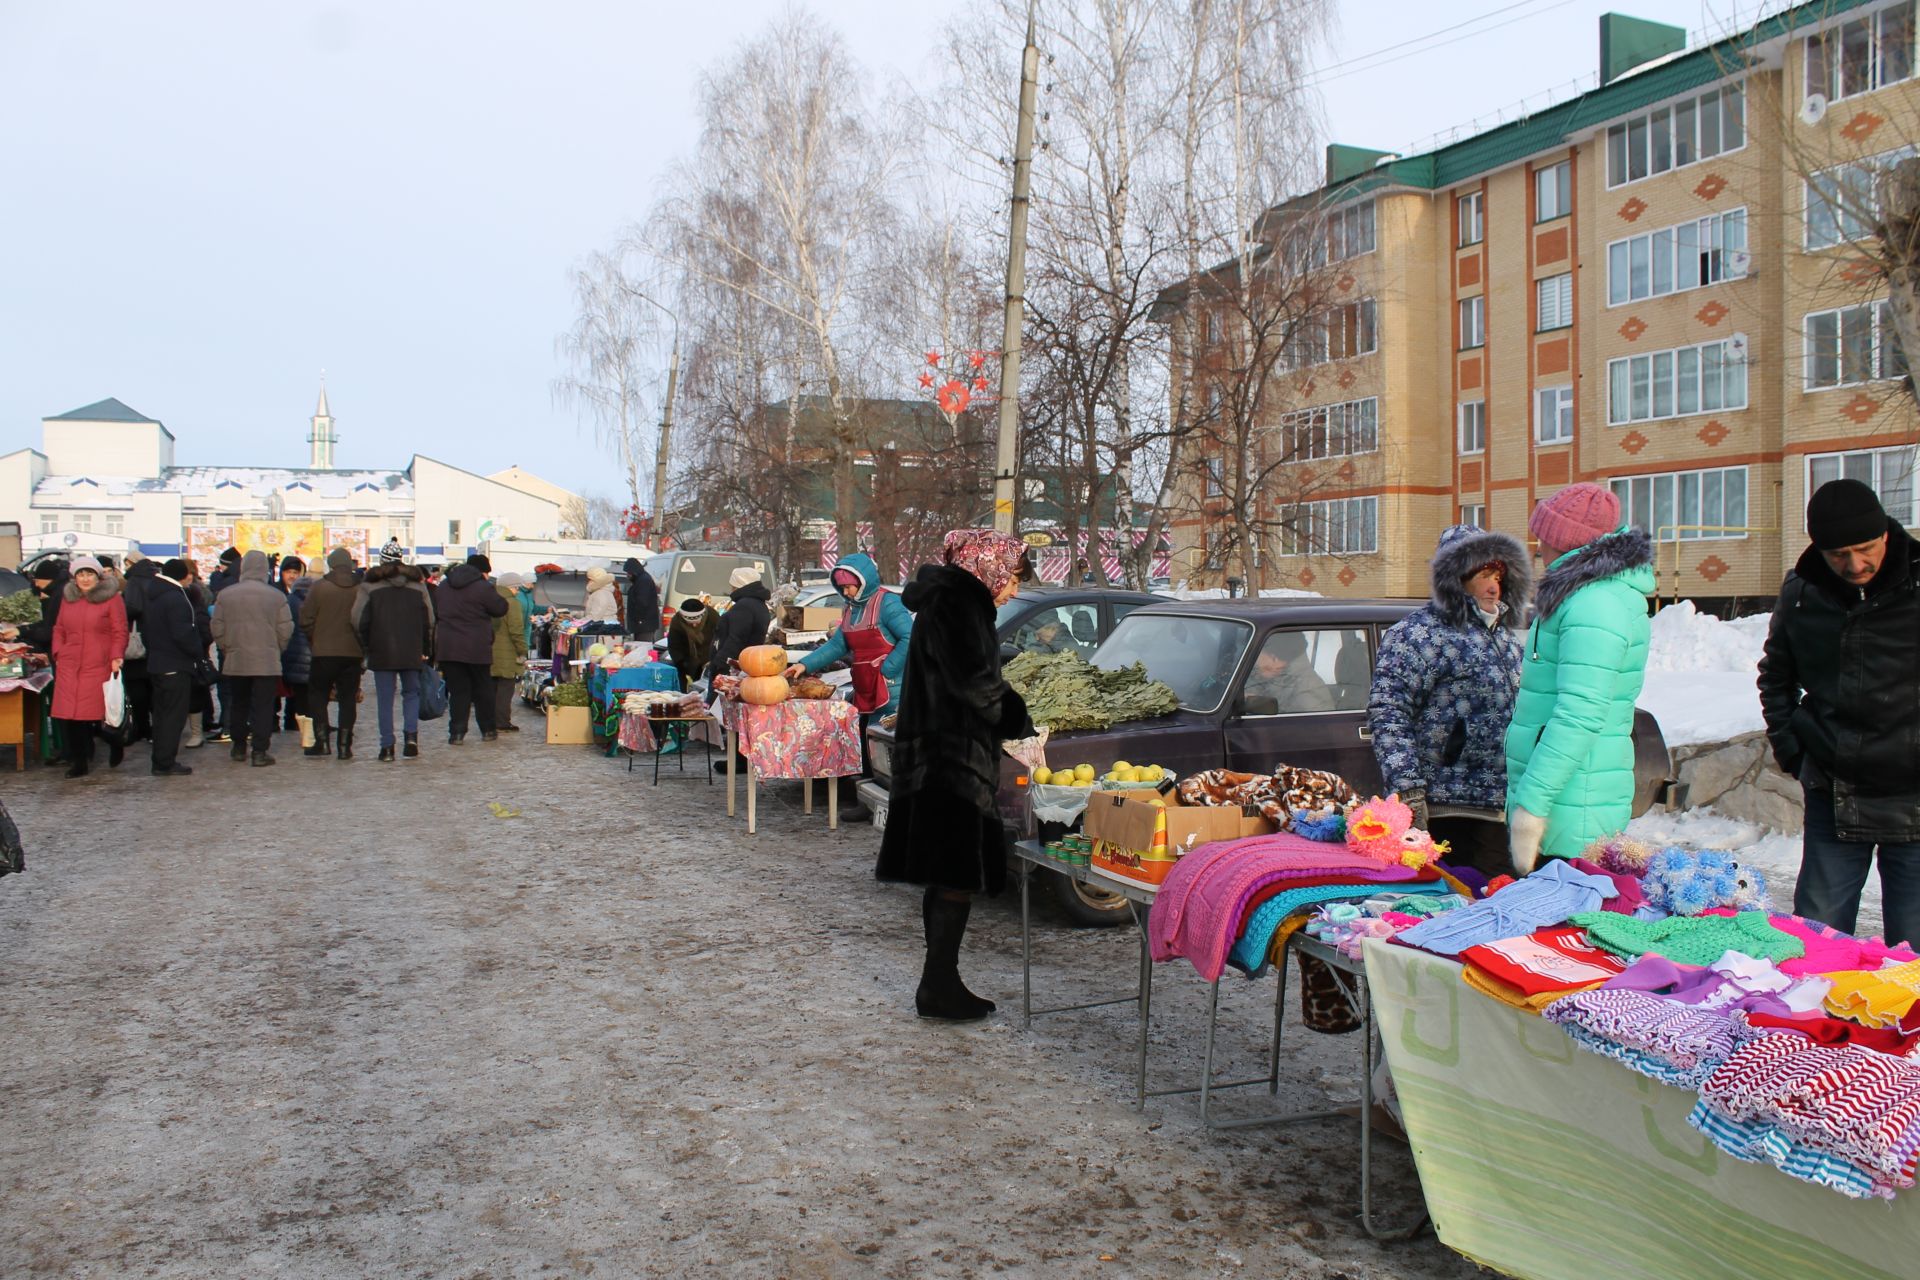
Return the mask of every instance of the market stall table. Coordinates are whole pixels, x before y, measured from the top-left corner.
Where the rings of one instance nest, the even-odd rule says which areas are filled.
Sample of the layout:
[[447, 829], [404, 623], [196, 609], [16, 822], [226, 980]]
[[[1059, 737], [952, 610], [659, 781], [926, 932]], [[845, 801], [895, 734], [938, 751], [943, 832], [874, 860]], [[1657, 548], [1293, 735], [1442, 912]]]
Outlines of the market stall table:
[[[718, 726], [718, 719], [709, 714], [658, 715], [641, 712], [622, 712], [617, 740], [618, 745], [629, 752], [628, 773], [632, 772], [633, 757], [638, 754], [652, 753], [654, 757], [654, 786], [659, 782], [661, 736], [671, 732], [671, 725], [682, 724], [689, 727], [679, 752], [681, 773], [685, 771], [686, 743], [692, 739], [692, 725]], [[703, 771], [710, 786], [713, 779], [711, 760], [714, 730], [710, 729], [700, 737], [707, 748]]]
[[25, 677], [0, 679], [0, 746], [14, 746], [16, 772], [24, 770], [27, 757], [27, 744], [33, 736], [40, 717], [37, 705], [38, 695], [53, 681], [51, 672], [43, 670]]
[[728, 815], [735, 815], [737, 760], [747, 759], [746, 814], [749, 835], [757, 831], [757, 783], [760, 778], [803, 782], [803, 812], [812, 813], [812, 781], [827, 780], [828, 827], [838, 830], [838, 778], [858, 775], [862, 764], [858, 714], [850, 703], [834, 699], [792, 699], [772, 705], [756, 705], [725, 697], [717, 704], [726, 734]]
[[1913, 1277], [1920, 1234], [1920, 1193], [1907, 1191], [1892, 1202], [1852, 1199], [1725, 1154], [1685, 1122], [1698, 1093], [1662, 1084], [1576, 1045], [1557, 1025], [1483, 995], [1463, 984], [1459, 962], [1370, 939], [1364, 944], [1367, 972], [1398, 1097], [1437, 1234], [1444, 1244], [1485, 1265], [1533, 1280], [1589, 1280], [1593, 1277], [1770, 1278], [1793, 1280], [1835, 1276], [1876, 1280]]

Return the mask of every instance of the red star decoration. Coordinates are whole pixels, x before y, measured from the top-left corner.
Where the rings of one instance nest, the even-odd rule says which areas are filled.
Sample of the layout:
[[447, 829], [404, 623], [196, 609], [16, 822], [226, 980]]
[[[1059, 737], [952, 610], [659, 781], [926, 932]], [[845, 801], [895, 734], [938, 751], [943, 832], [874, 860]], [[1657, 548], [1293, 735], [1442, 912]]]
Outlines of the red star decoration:
[[971, 351], [968, 356], [970, 367], [977, 369], [981, 368], [985, 360], [985, 353], [980, 351]]
[[930, 350], [925, 353], [925, 360], [928, 366], [938, 366], [941, 360], [940, 353], [936, 350]]
[[977, 392], [986, 392], [989, 387], [989, 381], [985, 376], [975, 377], [973, 384], [973, 390]]
[[932, 374], [928, 373], [922, 373], [919, 377], [919, 384], [922, 389], [931, 388], [934, 384], [934, 378]]

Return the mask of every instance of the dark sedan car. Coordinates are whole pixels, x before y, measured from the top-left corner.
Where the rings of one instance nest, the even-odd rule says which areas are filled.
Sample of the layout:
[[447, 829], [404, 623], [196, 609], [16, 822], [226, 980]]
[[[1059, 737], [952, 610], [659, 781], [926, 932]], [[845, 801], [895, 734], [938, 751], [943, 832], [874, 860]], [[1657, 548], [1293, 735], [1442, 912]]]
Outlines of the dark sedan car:
[[[1337, 772], [1364, 796], [1382, 786], [1367, 720], [1368, 697], [1381, 634], [1417, 606], [1415, 601], [1290, 599], [1159, 603], [1134, 608], [1092, 659], [1107, 669], [1142, 662], [1151, 677], [1169, 684], [1179, 699], [1180, 709], [1167, 716], [1051, 737], [1048, 758], [1057, 765], [1088, 763], [1103, 773], [1116, 760], [1163, 765], [1181, 776], [1215, 768], [1264, 773], [1282, 763]], [[1669, 775], [1668, 755], [1655, 718], [1641, 711], [1636, 718], [1636, 814], [1653, 805]], [[1113, 923], [1125, 917], [1124, 902], [1064, 877], [1054, 877], [1056, 895], [1071, 916], [1085, 923]], [[1017, 763], [1003, 756], [999, 807], [1010, 832], [1024, 837], [1031, 821]], [[876, 779], [862, 787], [863, 797], [884, 825], [891, 733], [877, 726], [869, 731]], [[1277, 677], [1263, 653], [1286, 657], [1286, 671]]]

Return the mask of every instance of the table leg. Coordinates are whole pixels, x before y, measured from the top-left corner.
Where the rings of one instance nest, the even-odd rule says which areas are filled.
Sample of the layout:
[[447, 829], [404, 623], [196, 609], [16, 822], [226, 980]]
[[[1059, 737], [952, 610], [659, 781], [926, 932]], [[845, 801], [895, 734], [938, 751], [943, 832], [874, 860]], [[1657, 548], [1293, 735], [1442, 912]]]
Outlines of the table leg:
[[1021, 893], [1021, 928], [1023, 979], [1023, 1030], [1030, 1030], [1032, 1013], [1031, 994], [1030, 875], [1030, 870], [1022, 862], [1018, 871]]
[[723, 743], [726, 753], [726, 772], [728, 780], [727, 795], [727, 813], [730, 818], [736, 815], [736, 797], [735, 764], [736, 758], [735, 733], [732, 728], [727, 728], [723, 734]]
[[713, 773], [711, 767], [711, 753], [713, 744], [711, 726], [704, 727], [702, 734], [702, 739], [705, 746], [705, 774], [709, 787], [713, 782]]
[[657, 734], [654, 741], [653, 778], [653, 785], [657, 788], [659, 780], [660, 756], [660, 750], [662, 743]]
[[1135, 922], [1139, 940], [1140, 954], [1137, 993], [1139, 1020], [1136, 1069], [1136, 1110], [1144, 1111], [1147, 1094], [1147, 1066], [1152, 987], [1152, 962], [1147, 923], [1140, 904], [1129, 901], [1129, 910]]
[[828, 813], [828, 824], [830, 832], [838, 829], [838, 778], [829, 776], [826, 780]]
[[807, 778], [801, 780], [803, 788], [803, 815], [810, 815], [813, 811], [813, 779]]
[[753, 764], [749, 761], [746, 782], [746, 810], [747, 826], [749, 835], [755, 834], [757, 829], [757, 771]]

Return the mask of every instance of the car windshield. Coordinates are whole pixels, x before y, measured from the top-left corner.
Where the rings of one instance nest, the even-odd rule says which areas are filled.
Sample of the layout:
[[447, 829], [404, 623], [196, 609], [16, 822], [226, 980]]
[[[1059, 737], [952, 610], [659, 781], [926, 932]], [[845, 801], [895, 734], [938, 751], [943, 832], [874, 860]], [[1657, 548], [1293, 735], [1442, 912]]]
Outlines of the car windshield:
[[764, 582], [766, 566], [756, 557], [697, 553], [684, 556], [679, 561], [675, 581], [671, 584], [671, 592], [676, 598], [705, 595], [715, 598], [725, 598], [730, 592], [729, 578], [735, 569], [744, 566], [761, 570]]
[[1214, 711], [1223, 701], [1255, 631], [1245, 622], [1216, 618], [1134, 613], [1122, 621], [1093, 657], [1095, 665], [1112, 670], [1140, 661], [1150, 677], [1171, 686], [1183, 707], [1204, 712]]

